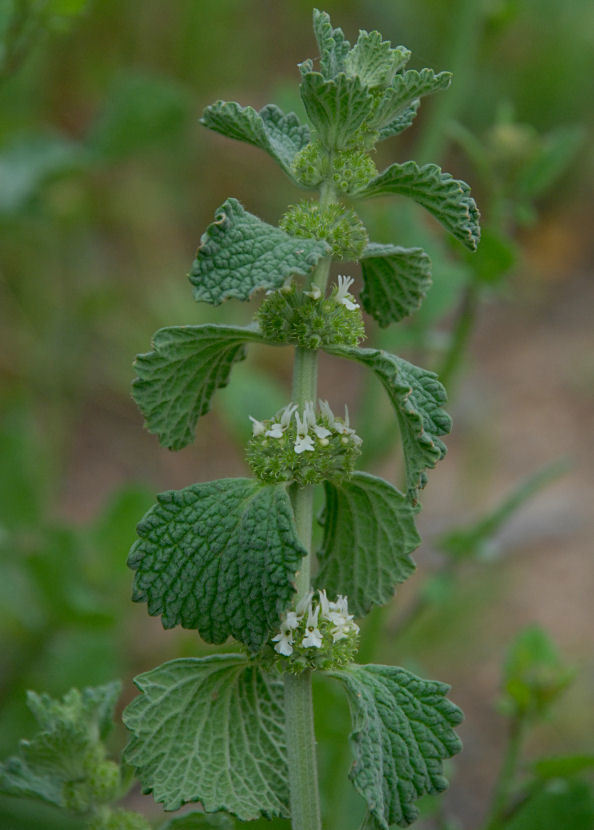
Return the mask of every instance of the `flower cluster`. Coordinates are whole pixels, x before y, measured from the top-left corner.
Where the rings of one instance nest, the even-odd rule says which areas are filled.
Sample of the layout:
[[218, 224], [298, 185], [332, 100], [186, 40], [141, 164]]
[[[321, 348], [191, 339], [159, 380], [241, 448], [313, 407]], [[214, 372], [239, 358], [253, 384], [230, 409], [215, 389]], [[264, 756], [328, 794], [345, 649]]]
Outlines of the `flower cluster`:
[[253, 434], [247, 446], [246, 457], [251, 468], [257, 477], [265, 481], [294, 481], [300, 486], [318, 483], [324, 480], [340, 480], [352, 473], [356, 459], [360, 452], [361, 439], [350, 426], [346, 406], [344, 419], [337, 418], [326, 401], [319, 401], [319, 413], [311, 401], [306, 403], [301, 413], [295, 404], [289, 404], [271, 420], [260, 421], [250, 416]]
[[359, 628], [349, 611], [347, 598], [339, 595], [336, 601], [329, 601], [325, 590], [318, 590], [315, 596], [312, 590], [300, 600], [294, 611], [287, 612], [282, 621], [279, 632], [271, 640], [274, 650], [282, 659], [280, 664], [283, 669], [298, 672], [308, 669], [321, 668], [326, 669], [338, 667], [352, 661], [357, 648]]
[[307, 349], [316, 349], [331, 344], [358, 345], [365, 335], [364, 324], [359, 305], [348, 291], [353, 282], [351, 277], [339, 276], [337, 285], [328, 297], [324, 296], [318, 286], [312, 285], [309, 291], [301, 291], [295, 284], [289, 284], [276, 291], [269, 292], [258, 310], [257, 318], [263, 335], [272, 342], [292, 343]]
[[296, 155], [292, 165], [293, 172], [298, 181], [306, 187], [316, 187], [324, 181], [331, 180], [338, 192], [349, 194], [361, 189], [377, 174], [377, 169], [369, 154], [358, 148], [342, 151], [338, 150], [330, 155], [318, 139], [308, 144]]
[[354, 210], [337, 203], [333, 203], [323, 209], [316, 201], [302, 201], [289, 208], [280, 221], [279, 226], [293, 236], [325, 240], [331, 248], [333, 258], [354, 261], [359, 259], [368, 243], [368, 234], [364, 224]]

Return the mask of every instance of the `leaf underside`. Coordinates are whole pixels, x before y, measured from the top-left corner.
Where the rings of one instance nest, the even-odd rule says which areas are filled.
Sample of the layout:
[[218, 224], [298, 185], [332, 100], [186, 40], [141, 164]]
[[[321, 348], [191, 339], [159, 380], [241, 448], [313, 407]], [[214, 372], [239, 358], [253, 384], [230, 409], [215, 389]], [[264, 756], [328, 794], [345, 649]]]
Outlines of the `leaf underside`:
[[448, 397], [436, 374], [416, 366], [396, 356], [381, 350], [343, 346], [333, 346], [324, 348], [328, 353], [358, 361], [373, 370], [384, 386], [395, 409], [400, 429], [406, 470], [407, 493], [413, 504], [417, 502], [418, 490], [425, 486], [427, 479], [425, 470], [436, 466], [437, 462], [445, 456], [447, 449], [440, 436], [448, 434], [451, 428], [451, 418], [442, 408]]
[[372, 180], [356, 194], [363, 198], [393, 193], [403, 195], [411, 198], [427, 210], [456, 238], [471, 250], [476, 250], [480, 237], [479, 214], [475, 201], [470, 195], [470, 188], [465, 182], [455, 179], [448, 173], [443, 173], [437, 165], [431, 164], [420, 166], [415, 162], [411, 161], [402, 164], [393, 164]]
[[349, 776], [359, 794], [364, 798], [373, 819], [371, 827], [389, 830], [390, 825], [408, 826], [419, 816], [414, 802], [424, 794], [439, 793], [447, 788], [447, 781], [443, 775], [442, 761], [461, 751], [461, 742], [452, 729], [463, 720], [460, 709], [446, 698], [449, 686], [440, 682], [424, 680], [399, 667], [374, 665], [353, 665], [346, 669], [329, 673], [344, 684], [350, 706], [353, 730], [349, 737], [355, 761]]
[[247, 212], [235, 198], [228, 198], [215, 214], [215, 222], [208, 226], [203, 236], [189, 276], [195, 299], [217, 305], [230, 297], [246, 301], [258, 290], [279, 288], [290, 274], [307, 275], [322, 257], [328, 253], [329, 249], [326, 243], [318, 240], [293, 237]]
[[178, 810], [184, 803], [200, 801], [207, 813], [225, 810], [246, 821], [261, 817], [288, 816], [288, 794], [282, 681], [265, 673], [240, 655], [229, 654], [173, 660], [136, 678], [135, 683], [141, 692], [124, 711], [123, 721], [132, 734], [124, 756], [127, 762], [136, 768], [145, 792], [152, 792], [156, 801], [163, 803], [165, 810]]
[[251, 651], [258, 651], [278, 624], [294, 593], [294, 575], [306, 553], [297, 536], [289, 498], [284, 485], [263, 485], [254, 479], [238, 478], [195, 484], [182, 490], [163, 493], [138, 526], [139, 539], [131, 549], [128, 564], [135, 573], [133, 600], [147, 602], [149, 615], [161, 615], [164, 629], [180, 625], [185, 628], [196, 629], [207, 642], [222, 643], [229, 635], [246, 644]]
[[349, 608], [357, 617], [367, 614], [372, 605], [382, 605], [392, 597], [396, 584], [403, 582], [413, 572], [415, 565], [410, 555], [421, 541], [414, 524], [415, 510], [405, 496], [383, 479], [361, 472], [355, 472], [352, 477], [338, 485], [325, 481], [326, 506], [323, 518], [324, 538], [318, 557], [320, 569], [316, 579], [318, 587], [326, 589], [330, 595], [348, 595]]
[[181, 449], [193, 441], [198, 418], [209, 411], [212, 398], [216, 390], [227, 385], [233, 364], [245, 358], [245, 343], [262, 339], [255, 329], [217, 325], [165, 327], [154, 334], [151, 352], [138, 355], [135, 362], [137, 377], [133, 383], [132, 394], [145, 418], [148, 430], [157, 435], [162, 445], [173, 450]]
[[418, 310], [431, 285], [431, 262], [428, 255], [420, 248], [403, 248], [398, 246], [370, 243], [360, 258], [364, 287], [360, 296], [364, 309], [376, 319], [382, 327], [401, 320]]
[[277, 106], [271, 104], [264, 107], [258, 112], [250, 106], [244, 107], [235, 102], [218, 101], [205, 109], [200, 122], [204, 126], [227, 137], [248, 143], [265, 151], [279, 163], [292, 179], [291, 165], [295, 156], [310, 140], [309, 127], [300, 123], [298, 117], [293, 113], [284, 114]]

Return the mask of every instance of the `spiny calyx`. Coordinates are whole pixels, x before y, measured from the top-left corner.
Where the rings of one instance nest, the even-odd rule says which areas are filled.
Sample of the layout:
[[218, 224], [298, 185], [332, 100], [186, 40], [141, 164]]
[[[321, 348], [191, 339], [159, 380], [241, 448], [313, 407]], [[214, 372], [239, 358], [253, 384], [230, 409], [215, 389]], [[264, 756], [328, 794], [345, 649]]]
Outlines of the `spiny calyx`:
[[281, 219], [279, 226], [289, 235], [300, 238], [312, 238], [325, 241], [330, 246], [333, 258], [357, 261], [366, 247], [369, 239], [365, 225], [353, 209], [347, 209], [336, 202], [323, 209], [317, 202], [303, 201], [290, 207]]
[[294, 284], [287, 284], [282, 289], [268, 293], [259, 310], [257, 316], [261, 331], [265, 338], [274, 342], [291, 343], [306, 349], [319, 349], [325, 345], [340, 344], [355, 346], [365, 337], [364, 325], [360, 308], [354, 297], [348, 291], [353, 282], [352, 278], [339, 275], [337, 284], [333, 289], [329, 297], [324, 297], [320, 289], [314, 284], [309, 291], [302, 291]]
[[287, 612], [282, 619], [279, 632], [271, 638], [270, 644], [274, 649], [274, 663], [282, 670], [297, 674], [305, 670], [319, 669], [328, 670], [339, 668], [352, 662], [357, 651], [359, 638], [359, 629], [348, 609], [348, 599], [344, 596], [339, 596], [336, 601], [330, 601], [326, 595], [326, 590], [316, 591], [317, 597], [312, 590], [300, 600], [295, 609]]
[[353, 472], [356, 459], [360, 453], [361, 439], [349, 425], [348, 410], [345, 410], [345, 419], [336, 418], [327, 402], [320, 400], [320, 412], [316, 413], [314, 402], [306, 402], [301, 414], [295, 404], [290, 404], [278, 413], [274, 419], [261, 421], [251, 418], [253, 425], [253, 434], [247, 445], [246, 455], [247, 461], [257, 478], [267, 482], [290, 481], [301, 487], [326, 480], [341, 481]]

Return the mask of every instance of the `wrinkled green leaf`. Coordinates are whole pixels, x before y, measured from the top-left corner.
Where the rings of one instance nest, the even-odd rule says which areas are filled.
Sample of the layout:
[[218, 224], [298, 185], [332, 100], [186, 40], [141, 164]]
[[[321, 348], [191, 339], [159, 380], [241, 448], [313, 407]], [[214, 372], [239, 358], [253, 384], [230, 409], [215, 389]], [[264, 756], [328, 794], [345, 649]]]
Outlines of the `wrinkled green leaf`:
[[365, 799], [372, 818], [368, 826], [389, 830], [390, 825], [408, 826], [419, 814], [414, 802], [424, 794], [441, 792], [447, 788], [442, 762], [460, 751], [462, 744], [452, 728], [462, 721], [461, 710], [445, 697], [450, 687], [440, 682], [423, 680], [400, 667], [373, 665], [360, 666], [354, 665], [346, 669], [328, 673], [343, 683], [348, 697], [353, 727], [350, 740], [355, 761], [349, 776], [359, 794]]
[[576, 780], [557, 780], [549, 783], [547, 787], [534, 793], [504, 825], [505, 830], [565, 830], [590, 830], [594, 824], [594, 790], [591, 784]]
[[179, 450], [193, 441], [197, 419], [209, 411], [214, 392], [228, 383], [230, 372], [234, 363], [245, 358], [245, 343], [262, 339], [255, 329], [211, 324], [213, 325], [169, 327], [158, 330], [153, 338], [153, 351], [136, 356], [135, 366], [138, 376], [133, 383], [133, 396], [145, 418], [148, 430], [157, 435], [162, 445], [170, 449]]
[[85, 779], [89, 775], [83, 764], [88, 752], [107, 736], [112, 726], [113, 711], [120, 691], [120, 682], [115, 682], [101, 687], [89, 688], [82, 691], [71, 689], [61, 701], [53, 699], [47, 694], [38, 695], [29, 691], [27, 701], [40, 726], [40, 730], [33, 739], [21, 741], [19, 753], [0, 765], [0, 792], [15, 796], [33, 798], [63, 807], [63, 789], [65, 784]]
[[379, 141], [398, 134], [411, 126], [415, 118], [420, 105], [420, 100], [416, 100], [399, 114], [395, 119], [379, 130]]
[[257, 289], [278, 289], [290, 274], [307, 275], [322, 257], [328, 254], [329, 248], [325, 242], [312, 239], [296, 238], [248, 213], [236, 199], [230, 197], [215, 213], [215, 222], [209, 225], [202, 238], [189, 278], [194, 288], [194, 299], [217, 305], [229, 297], [247, 301]]
[[403, 195], [411, 198], [426, 209], [456, 238], [471, 250], [475, 250], [480, 239], [479, 214], [475, 201], [470, 195], [470, 188], [465, 182], [455, 179], [448, 173], [443, 173], [436, 164], [427, 164], [420, 167], [416, 162], [410, 161], [403, 164], [394, 164], [373, 179], [355, 195], [364, 198], [392, 193]]
[[309, 72], [303, 76], [300, 89], [305, 109], [323, 144], [330, 151], [348, 149], [359, 141], [356, 134], [369, 118], [374, 105], [374, 98], [357, 77], [349, 77], [341, 73], [331, 80], [326, 80], [322, 74], [315, 72]]
[[441, 72], [437, 74], [431, 69], [422, 69], [421, 71], [411, 70], [396, 75], [392, 85], [385, 91], [371, 120], [370, 127], [377, 129], [382, 129], [393, 123], [396, 118], [416, 101], [422, 97], [448, 88], [451, 82], [452, 75], [448, 72]]
[[364, 309], [370, 314], [384, 327], [393, 322], [397, 322], [417, 311], [431, 285], [431, 262], [428, 255], [420, 248], [403, 248], [398, 246], [370, 243], [365, 250], [360, 259], [364, 284], [364, 288], [360, 296]]
[[376, 31], [368, 32], [360, 29], [358, 40], [346, 57], [344, 64], [346, 73], [358, 76], [365, 85], [372, 88], [377, 87], [390, 86], [394, 80], [395, 73], [406, 64], [411, 56], [411, 51], [402, 46], [392, 47], [390, 41], [383, 41], [380, 33]]
[[373, 370], [384, 386], [396, 411], [401, 434], [406, 470], [406, 479], [408, 495], [412, 502], [416, 503], [418, 491], [425, 486], [427, 479], [425, 470], [434, 467], [446, 454], [447, 448], [439, 436], [449, 433], [451, 426], [451, 417], [441, 408], [447, 399], [446, 393], [436, 374], [416, 366], [396, 356], [381, 350], [342, 346], [333, 346], [324, 348], [328, 353], [358, 361]]
[[288, 816], [288, 794], [282, 681], [266, 674], [239, 655], [217, 655], [204, 658], [190, 658], [174, 660], [136, 678], [135, 682], [142, 693], [124, 710], [123, 719], [132, 736], [123, 756], [137, 771], [145, 792], [152, 792], [156, 801], [163, 803], [166, 810], [177, 810], [183, 803], [200, 801], [207, 812], [229, 811], [245, 821], [261, 816]]
[[384, 604], [392, 597], [396, 584], [403, 582], [413, 571], [415, 566], [410, 554], [421, 542], [414, 523], [415, 510], [403, 494], [386, 481], [363, 472], [356, 472], [338, 485], [325, 481], [326, 506], [323, 516], [324, 536], [321, 549], [318, 553], [319, 569], [315, 584], [320, 588], [325, 588], [331, 596], [347, 595], [350, 609], [357, 617], [367, 614], [371, 606]]
[[309, 126], [301, 124], [295, 113], [284, 114], [276, 105], [267, 105], [258, 112], [250, 106], [242, 107], [236, 102], [217, 101], [214, 105], [207, 106], [199, 122], [206, 127], [227, 137], [251, 144], [263, 150], [276, 160], [293, 179], [291, 168], [294, 157], [310, 140]]
[[281, 485], [263, 485], [254, 479], [238, 478], [195, 484], [178, 491], [169, 491], [157, 496], [158, 502], [146, 515], [137, 527], [140, 538], [131, 549], [128, 564], [135, 572], [133, 600], [147, 602], [149, 615], [161, 615], [164, 628], [181, 625], [185, 628], [197, 629], [206, 641], [221, 644], [230, 634], [256, 652], [264, 643], [270, 631], [275, 629], [294, 592], [293, 578], [306, 551], [297, 538], [291, 506], [285, 487]]
[[341, 28], [333, 28], [328, 13], [313, 9], [313, 27], [320, 54], [320, 66], [322, 75], [329, 80], [345, 70], [345, 60], [350, 48], [350, 43], [345, 38]]

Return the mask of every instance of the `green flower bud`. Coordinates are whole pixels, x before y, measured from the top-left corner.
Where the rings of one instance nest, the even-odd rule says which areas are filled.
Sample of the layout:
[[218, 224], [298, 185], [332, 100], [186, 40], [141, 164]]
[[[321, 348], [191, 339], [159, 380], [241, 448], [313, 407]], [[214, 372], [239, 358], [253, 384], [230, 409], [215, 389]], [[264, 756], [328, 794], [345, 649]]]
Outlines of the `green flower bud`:
[[268, 294], [258, 310], [257, 317], [263, 335], [273, 342], [292, 343], [307, 349], [318, 349], [327, 344], [342, 344], [356, 346], [365, 336], [364, 324], [360, 308], [348, 292], [344, 297], [339, 298], [336, 292], [331, 297], [323, 297], [318, 289], [314, 288], [308, 292], [303, 292], [294, 285]]
[[94, 802], [99, 803], [108, 803], [117, 799], [121, 784], [120, 770], [119, 765], [112, 761], [104, 760], [89, 772], [88, 785]]
[[336, 153], [332, 160], [332, 180], [336, 189], [341, 193], [350, 194], [355, 193], [363, 188], [378, 172], [375, 164], [368, 154], [361, 150], [351, 150]]
[[80, 781], [68, 781], [63, 783], [62, 790], [62, 801], [65, 809], [71, 812], [79, 814], [83, 814], [89, 811], [93, 805], [94, 800], [86, 780]]
[[303, 201], [295, 205], [291, 206], [282, 218], [279, 224], [282, 229], [294, 236], [306, 238], [314, 238], [327, 241], [332, 250], [332, 254], [335, 258], [349, 260], [358, 260], [368, 242], [368, 236], [365, 226], [354, 210], [345, 208], [337, 203], [332, 204], [323, 210], [314, 202]]
[[327, 176], [329, 168], [329, 161], [327, 153], [319, 141], [315, 140], [306, 145], [303, 149], [296, 154], [292, 164], [292, 171], [298, 182], [306, 187], [317, 187]]

